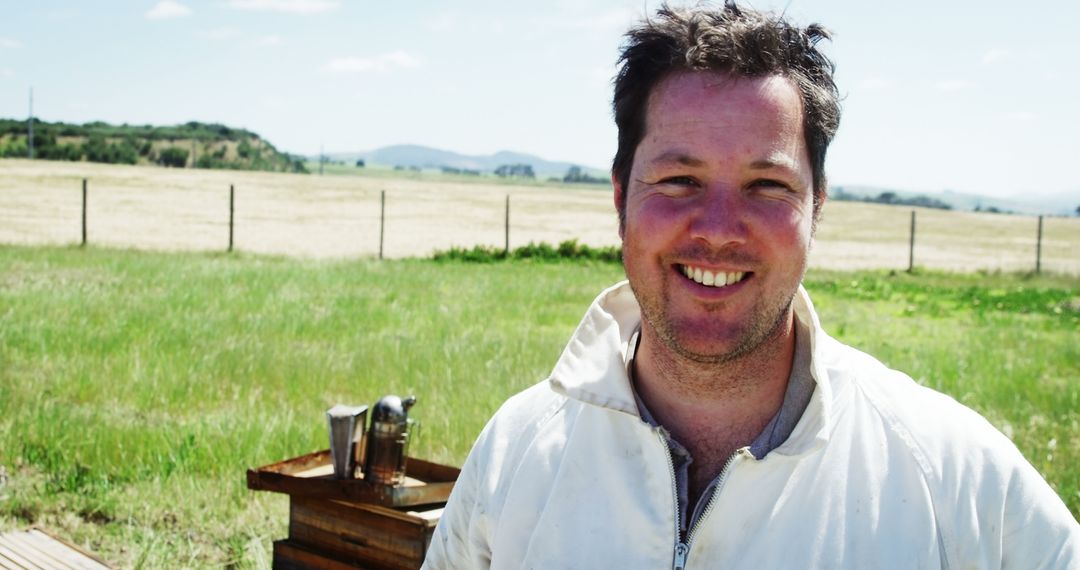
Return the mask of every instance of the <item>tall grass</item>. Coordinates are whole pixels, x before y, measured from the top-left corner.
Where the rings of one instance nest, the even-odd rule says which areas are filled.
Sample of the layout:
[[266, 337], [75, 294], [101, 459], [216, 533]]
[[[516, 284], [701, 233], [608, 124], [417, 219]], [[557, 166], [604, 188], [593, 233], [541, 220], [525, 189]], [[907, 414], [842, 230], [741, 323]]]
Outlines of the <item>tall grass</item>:
[[[487, 418], [507, 396], [545, 377], [586, 306], [600, 289], [623, 277], [619, 264], [528, 259], [478, 265], [459, 261], [313, 261], [241, 255], [163, 254], [91, 249], [0, 247], [0, 529], [39, 522], [127, 567], [266, 566], [271, 540], [286, 536], [286, 498], [245, 489], [244, 470], [326, 447], [324, 411], [335, 403], [370, 403], [385, 393], [416, 394], [420, 400], [412, 414], [422, 422], [412, 452], [440, 462], [460, 463]], [[1080, 512], [1080, 353], [1080, 282], [1076, 279], [986, 275], [813, 273], [806, 281], [828, 331], [983, 412], [1013, 439], [1067, 501], [1074, 514]]]

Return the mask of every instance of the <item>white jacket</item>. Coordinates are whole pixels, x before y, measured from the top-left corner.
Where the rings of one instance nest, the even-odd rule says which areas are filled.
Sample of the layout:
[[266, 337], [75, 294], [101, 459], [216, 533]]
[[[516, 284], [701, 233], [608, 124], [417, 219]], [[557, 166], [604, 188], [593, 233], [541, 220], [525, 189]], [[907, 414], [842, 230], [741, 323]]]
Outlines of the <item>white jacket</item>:
[[[975, 412], [827, 336], [821, 329], [807, 294], [801, 287], [794, 303], [796, 318], [809, 325], [815, 392], [789, 440], [758, 461], [744, 447], [729, 464], [705, 514], [689, 533], [686, 568], [1080, 568], [1080, 527], [1065, 505], [1010, 441]], [[469, 456], [433, 538], [424, 568], [650, 568], [671, 568], [682, 545], [678, 544], [674, 474], [665, 436], [641, 420], [623, 363], [628, 343], [640, 320], [637, 302], [625, 281], [602, 293], [588, 311], [547, 380], [509, 399], [484, 429]]]

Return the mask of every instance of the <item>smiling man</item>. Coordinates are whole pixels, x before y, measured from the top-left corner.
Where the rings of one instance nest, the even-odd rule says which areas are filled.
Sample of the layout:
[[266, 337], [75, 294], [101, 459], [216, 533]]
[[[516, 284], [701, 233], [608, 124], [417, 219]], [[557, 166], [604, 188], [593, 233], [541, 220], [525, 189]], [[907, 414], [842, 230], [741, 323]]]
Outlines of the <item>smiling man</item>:
[[828, 34], [821, 27], [798, 28], [779, 18], [728, 4], [718, 9], [664, 9], [627, 33], [613, 103], [620, 138], [612, 175], [627, 281], [603, 292], [589, 309], [548, 379], [506, 402], [474, 445], [431, 543], [427, 568], [1066, 568], [1080, 566], [1080, 528], [1057, 495], [1005, 437], [972, 411], [826, 335], [801, 284], [826, 189], [823, 158], [840, 121], [831, 63], [814, 45]]

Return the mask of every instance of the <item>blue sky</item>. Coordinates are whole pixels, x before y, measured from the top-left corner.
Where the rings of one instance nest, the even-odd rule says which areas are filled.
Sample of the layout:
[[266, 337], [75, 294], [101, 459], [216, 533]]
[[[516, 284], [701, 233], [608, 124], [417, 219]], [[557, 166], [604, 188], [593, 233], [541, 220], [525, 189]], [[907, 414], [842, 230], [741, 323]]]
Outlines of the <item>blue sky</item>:
[[[511, 0], [404, 1], [296, 0], [0, 1], [0, 117], [25, 118], [32, 86], [36, 116], [49, 121], [172, 124], [193, 120], [223, 123], [256, 131], [284, 151], [303, 154], [358, 151], [411, 142], [475, 155], [510, 149], [606, 169], [616, 145], [610, 110], [610, 84], [621, 34], [635, 18], [659, 5], [655, 0], [562, 0], [522, 2]], [[750, 6], [787, 12], [795, 21], [824, 23], [836, 35], [827, 49], [838, 65], [837, 80], [845, 99], [841, 130], [830, 151], [827, 168], [833, 185], [868, 185], [915, 191], [950, 190], [1003, 197], [1065, 195], [1080, 197], [1080, 179], [1073, 174], [1080, 157], [1080, 3], [1063, 0], [1028, 4], [1001, 1], [755, 0]]]

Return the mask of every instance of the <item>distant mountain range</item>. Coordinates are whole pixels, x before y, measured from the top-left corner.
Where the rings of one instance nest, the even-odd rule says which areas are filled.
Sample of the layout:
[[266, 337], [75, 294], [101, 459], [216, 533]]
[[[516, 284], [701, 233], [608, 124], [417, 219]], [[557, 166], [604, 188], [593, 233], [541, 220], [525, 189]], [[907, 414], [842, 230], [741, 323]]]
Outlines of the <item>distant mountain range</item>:
[[[595, 176], [601, 175], [606, 177], [605, 170], [568, 162], [549, 161], [534, 155], [508, 151], [502, 151], [489, 155], [469, 155], [417, 145], [395, 145], [364, 152], [326, 154], [330, 160], [352, 163], [361, 158], [366, 164], [392, 167], [397, 166], [423, 168], [452, 168], [490, 173], [500, 166], [515, 164], [529, 164], [538, 178], [557, 177], [561, 179], [571, 167], [578, 166], [584, 171]], [[317, 160], [317, 156], [310, 158]]]
[[919, 196], [926, 196], [948, 204], [956, 211], [996, 211], [1006, 213], [1037, 215], [1054, 215], [1069, 216], [1077, 214], [1077, 208], [1080, 204], [1080, 194], [1062, 194], [1051, 196], [1033, 196], [1023, 199], [994, 197], [961, 193], [948, 190], [940, 192], [915, 192], [868, 186], [835, 185], [829, 189], [835, 194], [841, 192], [850, 196], [862, 198], [872, 198], [891, 192], [902, 198], [910, 199]]
[[[373, 166], [437, 169], [445, 167], [463, 170], [472, 170], [490, 174], [501, 165], [529, 164], [539, 179], [554, 177], [561, 179], [573, 165], [591, 176], [607, 178], [607, 170], [568, 162], [549, 161], [534, 155], [509, 151], [501, 151], [491, 155], [469, 155], [418, 145], [395, 145], [364, 152], [330, 153], [326, 155], [329, 160], [353, 163], [360, 159]], [[888, 192], [905, 199], [925, 196], [947, 204], [957, 211], [981, 210], [1023, 214], [1075, 215], [1080, 202], [1080, 193], [1051, 196], [1030, 196], [1023, 199], [994, 197], [960, 193], [947, 190], [942, 192], [914, 192], [880, 187], [837, 185], [830, 189], [835, 194], [842, 192], [850, 198], [872, 198]], [[318, 156], [312, 156], [310, 160], [318, 160]]]

